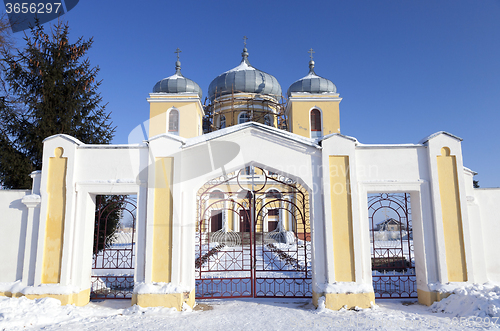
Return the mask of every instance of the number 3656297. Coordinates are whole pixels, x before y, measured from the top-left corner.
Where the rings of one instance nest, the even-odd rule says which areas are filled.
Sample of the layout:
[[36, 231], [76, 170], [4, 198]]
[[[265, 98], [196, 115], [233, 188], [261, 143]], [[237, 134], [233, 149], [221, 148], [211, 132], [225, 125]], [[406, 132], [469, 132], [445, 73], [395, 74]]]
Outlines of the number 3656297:
[[16, 14], [21, 13], [30, 13], [35, 14], [33, 13], [42, 14], [47, 13], [49, 14], [53, 12], [58, 13], [61, 7], [61, 3], [6, 3], [5, 5], [7, 14], [14, 13]]

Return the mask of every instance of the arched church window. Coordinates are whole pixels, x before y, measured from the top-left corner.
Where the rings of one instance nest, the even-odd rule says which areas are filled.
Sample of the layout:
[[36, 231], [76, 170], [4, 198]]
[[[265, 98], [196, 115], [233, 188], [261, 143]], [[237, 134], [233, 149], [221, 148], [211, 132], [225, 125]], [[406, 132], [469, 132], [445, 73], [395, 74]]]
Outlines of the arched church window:
[[312, 109], [310, 113], [311, 136], [311, 138], [315, 138], [323, 136], [322, 135], [321, 130], [322, 132], [321, 114], [319, 110], [317, 109]]
[[168, 121], [168, 133], [178, 135], [179, 131], [179, 113], [177, 109], [173, 109], [169, 112]]
[[238, 119], [238, 124], [240, 124], [250, 121], [250, 117], [248, 113], [244, 112], [243, 112], [239, 114]]
[[222, 129], [226, 127], [226, 119], [224, 115], [221, 115], [220, 118], [220, 128]]
[[272, 189], [267, 192], [266, 193], [266, 198], [272, 198], [281, 199], [282, 197], [281, 193], [275, 189]]

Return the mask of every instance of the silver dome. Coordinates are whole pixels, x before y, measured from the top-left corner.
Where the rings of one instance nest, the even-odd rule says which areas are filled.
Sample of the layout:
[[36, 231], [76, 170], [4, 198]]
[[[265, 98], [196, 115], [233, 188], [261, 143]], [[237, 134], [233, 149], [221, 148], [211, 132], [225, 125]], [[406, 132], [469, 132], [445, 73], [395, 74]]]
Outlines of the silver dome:
[[180, 61], [176, 61], [176, 73], [173, 75], [168, 77], [161, 80], [156, 83], [153, 89], [153, 93], [197, 93], [201, 99], [202, 95], [202, 91], [199, 85], [195, 82], [185, 77], [181, 73]]
[[208, 94], [211, 101], [220, 96], [230, 94], [234, 91], [236, 93], [257, 93], [271, 96], [279, 100], [281, 98], [282, 90], [280, 85], [275, 77], [251, 66], [248, 60], [248, 53], [245, 47], [242, 54], [243, 59], [240, 64], [236, 67], [220, 75], [213, 80], [209, 86]]
[[309, 74], [301, 79], [293, 83], [289, 88], [287, 94], [289, 98], [292, 93], [299, 92], [303, 92], [315, 94], [330, 93], [337, 93], [337, 88], [333, 82], [325, 78], [318, 76], [314, 71], [314, 61], [311, 60], [309, 63]]

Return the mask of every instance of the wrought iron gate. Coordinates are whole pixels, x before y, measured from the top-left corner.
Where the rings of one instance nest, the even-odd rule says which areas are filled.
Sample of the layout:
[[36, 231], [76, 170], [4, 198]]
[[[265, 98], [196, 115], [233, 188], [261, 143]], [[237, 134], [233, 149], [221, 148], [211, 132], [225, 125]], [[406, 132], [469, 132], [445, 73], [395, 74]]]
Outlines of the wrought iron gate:
[[91, 283], [91, 299], [120, 299], [131, 298], [134, 286], [135, 246], [136, 201], [135, 197], [127, 196], [108, 196], [98, 195], [96, 198], [96, 209], [94, 235], [94, 246]]
[[197, 203], [198, 212], [196, 258], [195, 262], [196, 274], [196, 298], [271, 297], [312, 297], [311, 246], [309, 215], [309, 196], [307, 190], [299, 184], [289, 178], [269, 172], [260, 168], [248, 167], [239, 171], [220, 177], [205, 184], [198, 192]]
[[368, 203], [370, 230], [370, 235], [372, 258], [372, 279], [376, 298], [416, 298], [417, 294], [415, 270], [410, 200], [410, 195], [406, 193], [381, 193], [368, 195]]

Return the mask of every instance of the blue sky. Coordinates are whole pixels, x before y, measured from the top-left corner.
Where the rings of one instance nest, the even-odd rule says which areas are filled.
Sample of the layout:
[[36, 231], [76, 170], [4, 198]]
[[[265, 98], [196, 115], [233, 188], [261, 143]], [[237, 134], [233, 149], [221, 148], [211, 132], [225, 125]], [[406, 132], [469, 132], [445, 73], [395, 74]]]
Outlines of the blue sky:
[[244, 35], [248, 37], [249, 60], [252, 65], [275, 76], [285, 92], [293, 82], [307, 74], [310, 48], [315, 50], [316, 73], [333, 81], [343, 99], [340, 105], [341, 133], [356, 137], [361, 143], [416, 143], [428, 135], [438, 131], [447, 131], [463, 138], [464, 165], [477, 172], [481, 187], [500, 187], [500, 45], [500, 0], [381, 0], [279, 1], [103, 1], [83, 0], [63, 18], [69, 21], [73, 41], [80, 36], [87, 38], [94, 37], [94, 44], [89, 56], [92, 64], [100, 66], [101, 93], [117, 129], [114, 143], [126, 143], [131, 130], [149, 117], [149, 106], [146, 99], [157, 81], [174, 73], [175, 49], [181, 48], [182, 74], [200, 84], [205, 96], [211, 80], [221, 73], [239, 65]]

